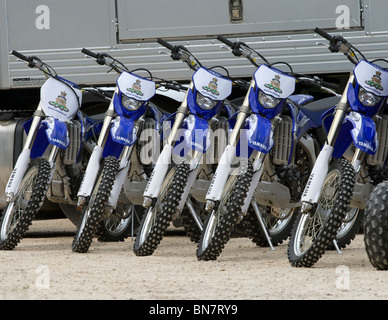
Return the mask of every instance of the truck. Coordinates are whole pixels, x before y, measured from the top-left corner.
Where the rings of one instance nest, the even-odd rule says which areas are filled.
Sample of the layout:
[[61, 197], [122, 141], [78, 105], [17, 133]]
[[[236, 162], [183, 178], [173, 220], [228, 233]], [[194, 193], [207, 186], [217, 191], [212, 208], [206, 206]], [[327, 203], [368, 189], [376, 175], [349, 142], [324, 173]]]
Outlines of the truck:
[[[314, 32], [315, 26], [333, 34], [341, 34], [357, 47], [370, 59], [388, 58], [388, 26], [385, 21], [388, 4], [385, 0], [313, 0], [273, 1], [239, 0], [186, 1], [178, 0], [79, 0], [58, 1], [40, 0], [0, 0], [0, 143], [2, 147], [0, 153], [0, 208], [5, 205], [4, 188], [23, 144], [22, 120], [31, 115], [39, 100], [39, 89], [46, 79], [38, 70], [28, 68], [9, 52], [16, 50], [27, 56], [34, 55], [51, 65], [63, 77], [75, 83], [97, 86], [113, 86], [117, 77], [114, 71], [110, 73], [85, 57], [81, 52], [82, 47], [97, 52], [106, 52], [123, 62], [130, 70], [143, 67], [149, 69], [155, 77], [185, 82], [193, 75], [186, 65], [172, 60], [165, 54], [165, 49], [155, 41], [161, 38], [175, 45], [184, 45], [206, 66], [220, 65], [228, 69], [232, 77], [250, 78], [255, 69], [247, 60], [235, 57], [216, 39], [219, 34], [234, 40], [243, 41], [262, 54], [271, 62], [283, 61], [291, 65], [295, 72], [341, 79], [342, 75], [347, 75], [354, 66], [340, 55], [332, 54], [326, 49], [327, 41]], [[154, 99], [172, 109], [176, 108], [178, 98], [159, 92]], [[90, 106], [100, 105], [98, 101], [91, 98], [84, 102]], [[99, 108], [88, 108], [95, 111]]]

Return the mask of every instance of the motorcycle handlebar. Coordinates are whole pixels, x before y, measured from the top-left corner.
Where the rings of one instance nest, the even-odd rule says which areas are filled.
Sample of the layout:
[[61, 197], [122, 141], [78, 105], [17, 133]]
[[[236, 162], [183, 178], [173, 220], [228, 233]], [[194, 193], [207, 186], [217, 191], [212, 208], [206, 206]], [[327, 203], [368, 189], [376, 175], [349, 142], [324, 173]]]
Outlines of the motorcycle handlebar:
[[332, 36], [323, 30], [317, 27], [316, 27], [314, 31], [314, 32], [318, 34], [324, 38], [330, 41], [333, 39], [333, 36]]
[[326, 87], [330, 89], [337, 90], [339, 89], [339, 85], [331, 83], [325, 81], [321, 81], [320, 83], [321, 87]]
[[29, 60], [30, 59], [26, 56], [22, 54], [21, 53], [14, 50], [10, 53], [12, 54], [18, 58], [20, 59], [28, 62]]
[[217, 38], [217, 41], [218, 39], [221, 43], [222, 42], [228, 46], [232, 48], [233, 44], [234, 43], [221, 35], [220, 34]]
[[159, 39], [158, 37], [157, 42], [171, 51], [173, 51], [174, 47], [173, 45], [164, 40], [160, 38]]
[[95, 53], [85, 48], [84, 48], [80, 51], [83, 53], [96, 59], [98, 58], [98, 54]]

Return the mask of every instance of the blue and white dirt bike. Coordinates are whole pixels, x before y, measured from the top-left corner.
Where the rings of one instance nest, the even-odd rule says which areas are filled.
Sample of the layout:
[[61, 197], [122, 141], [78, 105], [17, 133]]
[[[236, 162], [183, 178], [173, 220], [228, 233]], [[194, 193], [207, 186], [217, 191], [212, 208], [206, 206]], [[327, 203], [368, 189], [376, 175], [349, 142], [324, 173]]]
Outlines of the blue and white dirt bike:
[[[386, 179], [388, 173], [386, 164], [387, 152], [387, 145], [386, 132], [388, 124], [385, 105], [388, 94], [388, 71], [377, 65], [375, 61], [368, 61], [361, 52], [341, 36], [332, 36], [317, 27], [316, 32], [330, 41], [329, 51], [343, 53], [355, 66], [348, 80], [346, 87], [338, 104], [323, 116], [323, 124], [327, 133], [326, 141], [318, 157], [302, 195], [302, 203], [301, 214], [292, 231], [288, 249], [288, 257], [292, 266], [301, 267], [310, 267], [316, 263], [329, 248], [336, 245], [335, 238], [341, 228], [354, 221], [360, 209], [364, 209], [368, 197], [374, 185]], [[356, 55], [362, 56], [361, 61]], [[382, 59], [377, 59], [383, 62], [388, 62]]]
[[41, 99], [33, 116], [24, 126], [27, 136], [25, 143], [6, 186], [5, 194], [8, 203], [3, 211], [0, 223], [0, 248], [9, 250], [15, 248], [31, 224], [33, 219], [42, 206], [45, 196], [50, 201], [57, 203], [61, 206], [76, 207], [77, 203], [76, 196], [81, 179], [95, 141], [95, 136], [98, 132], [97, 122], [88, 117], [80, 111], [82, 92], [75, 84], [58, 76], [53, 68], [35, 56], [27, 57], [17, 51], [11, 52], [18, 58], [26, 62], [30, 68], [36, 68], [42, 71], [48, 78], [41, 88]]
[[[215, 131], [215, 127], [222, 122], [223, 113], [227, 113], [225, 119], [233, 113], [230, 107], [225, 104], [225, 99], [232, 93], [232, 82], [228, 77], [216, 72], [211, 68], [205, 68], [184, 46], [174, 46], [163, 40], [158, 38], [159, 43], [171, 51], [171, 57], [175, 60], [182, 60], [195, 71], [183, 102], [174, 115], [164, 122], [164, 125], [172, 125], [165, 144], [156, 164], [150, 179], [144, 192], [144, 206], [148, 208], [139, 228], [134, 246], [135, 255], [142, 256], [151, 255], [160, 243], [167, 228], [175, 216], [181, 214], [186, 214], [186, 218], [190, 218], [197, 231], [198, 238], [202, 229], [203, 217], [201, 208], [194, 206], [190, 192], [194, 184], [202, 182], [208, 186], [211, 180], [212, 168], [206, 164], [205, 158], [209, 149], [215, 146], [211, 142], [212, 135]], [[207, 177], [201, 181], [201, 174]], [[186, 206], [189, 210], [185, 211]]]
[[[295, 208], [300, 207], [300, 195], [319, 150], [320, 138], [317, 130], [320, 126], [320, 115], [329, 108], [324, 103], [311, 102], [313, 97], [306, 95], [291, 96], [294, 91], [296, 82], [312, 85], [321, 88], [322, 82], [317, 78], [310, 78], [306, 76], [290, 75], [275, 68], [260, 54], [242, 42], [232, 42], [222, 36], [217, 38], [231, 48], [234, 55], [246, 57], [256, 68], [248, 91], [237, 114], [229, 120], [231, 131], [228, 144], [221, 158], [206, 196], [207, 201], [206, 208], [210, 212], [205, 223], [197, 251], [197, 259], [202, 260], [215, 260], [219, 256], [237, 224], [245, 217], [246, 232], [259, 246], [266, 240], [272, 248], [271, 238], [275, 233], [276, 225], [269, 226], [269, 220], [286, 221], [290, 227]], [[253, 56], [254, 52], [266, 63], [258, 65]], [[264, 212], [268, 207], [270, 212]], [[284, 239], [278, 238], [279, 243]], [[311, 103], [303, 107], [307, 102]]]
[[[78, 192], [78, 206], [82, 208], [82, 218], [71, 248], [75, 252], [87, 252], [95, 236], [100, 240], [107, 240], [115, 234], [114, 240], [122, 240], [134, 233], [144, 211], [141, 206], [143, 198], [142, 194], [149, 174], [152, 170], [153, 164], [146, 156], [142, 157], [142, 147], [151, 148], [143, 143], [151, 138], [152, 150], [156, 153], [160, 145], [159, 122], [164, 113], [149, 101], [156, 94], [156, 84], [153, 80], [152, 74], [146, 69], [141, 68], [130, 72], [120, 61], [105, 53], [95, 53], [83, 48], [82, 52], [95, 59], [98, 64], [108, 66], [119, 73], [114, 94], [110, 104], [105, 114], [100, 134], [98, 140], [88, 164], [85, 174]], [[145, 71], [151, 79], [144, 78], [134, 73], [138, 71]], [[169, 88], [175, 88], [171, 82]], [[146, 161], [147, 165], [143, 164], [142, 159]], [[144, 137], [145, 132], [148, 136]]]

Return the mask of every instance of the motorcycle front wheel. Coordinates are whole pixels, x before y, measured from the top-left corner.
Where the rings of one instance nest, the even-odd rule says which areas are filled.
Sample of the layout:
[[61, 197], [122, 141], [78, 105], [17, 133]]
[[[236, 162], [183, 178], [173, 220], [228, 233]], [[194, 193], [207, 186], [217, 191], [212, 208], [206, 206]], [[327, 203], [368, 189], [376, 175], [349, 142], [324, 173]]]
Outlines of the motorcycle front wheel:
[[206, 219], [196, 253], [198, 260], [216, 260], [221, 253], [225, 245], [229, 240], [233, 230], [240, 221], [242, 217], [242, 208], [250, 186], [253, 174], [253, 170], [252, 163], [249, 161], [242, 165], [239, 173], [232, 174], [227, 181], [218, 205]]
[[[364, 215], [364, 211], [357, 208], [348, 207], [346, 215], [342, 222], [341, 226], [338, 231], [336, 237], [337, 244], [340, 249], [344, 248], [352, 242], [359, 231], [362, 224]], [[334, 250], [335, 248], [334, 246], [330, 249]]]
[[292, 266], [297, 267], [311, 267], [322, 257], [326, 250], [329, 250], [346, 215], [351, 198], [355, 182], [355, 172], [350, 162], [344, 159], [338, 160], [334, 159], [329, 167], [328, 173], [325, 178], [321, 194], [315, 208], [311, 212], [298, 215], [292, 231], [288, 248], [288, 259]]
[[364, 242], [367, 255], [373, 267], [378, 270], [388, 270], [388, 180], [377, 185], [370, 195], [366, 204], [364, 224]]
[[7, 250], [11, 250], [15, 248], [23, 237], [32, 223], [33, 219], [42, 206], [50, 181], [50, 174], [51, 170], [49, 162], [43, 158], [39, 158], [31, 164], [30, 168], [26, 172], [21, 182], [17, 193], [12, 202], [8, 203], [3, 212], [0, 222], [0, 249]]
[[134, 252], [137, 256], [147, 256], [152, 255], [160, 243], [170, 223], [178, 205], [186, 185], [189, 172], [189, 164], [182, 163], [170, 169], [161, 186], [159, 195], [155, 203], [148, 210], [144, 216], [140, 225], [133, 248]]
[[72, 252], [86, 253], [91, 245], [93, 239], [96, 234], [98, 225], [103, 218], [104, 214], [105, 214], [106, 204], [109, 198], [115, 178], [119, 168], [119, 162], [114, 156], [110, 156], [104, 159], [103, 168], [93, 190], [89, 200], [83, 211], [81, 220], [72, 244]]

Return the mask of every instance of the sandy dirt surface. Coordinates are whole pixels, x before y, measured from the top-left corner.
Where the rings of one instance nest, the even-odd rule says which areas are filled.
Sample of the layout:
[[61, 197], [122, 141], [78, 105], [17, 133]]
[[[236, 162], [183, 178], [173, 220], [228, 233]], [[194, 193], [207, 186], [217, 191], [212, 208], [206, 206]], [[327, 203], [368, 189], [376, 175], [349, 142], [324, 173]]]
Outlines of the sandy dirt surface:
[[232, 238], [217, 261], [206, 262], [197, 260], [195, 255], [196, 245], [180, 232], [170, 231], [153, 255], [148, 257], [136, 257], [132, 251], [133, 239], [118, 243], [102, 243], [94, 241], [87, 254], [72, 253], [71, 248], [75, 228], [66, 218], [56, 220], [34, 221], [28, 233], [15, 250], [0, 252], [0, 299], [76, 300], [88, 299], [181, 300], [195, 299], [226, 300], [318, 299], [322, 300], [345, 299], [388, 299], [388, 273], [374, 269], [369, 262], [364, 248], [363, 235], [357, 235], [355, 240], [339, 255], [333, 251], [329, 252], [313, 267], [308, 269], [291, 267], [287, 258], [287, 242], [279, 246], [273, 252], [268, 248], [257, 247], [247, 238]]

